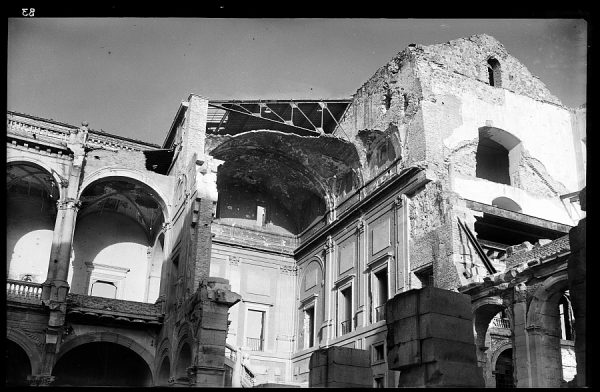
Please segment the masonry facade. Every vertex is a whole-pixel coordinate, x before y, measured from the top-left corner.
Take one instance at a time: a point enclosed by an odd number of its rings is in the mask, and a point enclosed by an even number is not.
[[[310,355],[329,346],[366,350],[369,360],[361,357],[361,368],[369,367],[372,387],[399,386],[400,372],[389,369],[385,304],[397,294],[430,285],[471,295],[477,356],[487,386],[554,386],[582,382],[584,352],[573,319],[585,316],[585,309],[571,304],[569,278],[578,293],[586,279],[567,277],[571,246],[567,235],[584,217],[578,194],[585,185],[585,108],[568,109],[493,37],[479,35],[430,46],[410,45],[375,73],[350,99],[313,101],[215,101],[193,94],[179,106],[162,146],[17,113],[8,112],[7,185],[8,212],[7,255],[8,334],[6,343],[15,359],[9,383],[43,385],[210,385],[215,386],[308,385]],[[88,364],[84,354],[91,349],[105,366],[122,364],[113,376]],[[585,261],[585,240],[574,254]],[[530,361],[531,355],[544,357],[544,364]]]

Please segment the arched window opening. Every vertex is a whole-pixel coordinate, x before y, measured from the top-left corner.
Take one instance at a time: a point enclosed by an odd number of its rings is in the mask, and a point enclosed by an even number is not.
[[[494,58],[490,58],[487,63],[488,77],[489,82],[490,86],[501,87],[502,84],[501,79],[501,74],[500,63]]]
[[[134,178],[122,176],[101,178],[86,185],[80,194],[81,206],[77,219],[73,239],[74,257],[72,263],[71,292],[75,293],[142,302],[155,302],[158,295],[161,269],[162,247],[157,244],[156,238],[161,232],[162,225],[166,217],[166,205],[156,190],[149,185]],[[148,249],[152,251],[149,258]]]
[[[136,386],[141,387],[152,386],[152,375],[147,363],[134,351],[119,344],[108,342],[93,342],[84,344],[74,348],[63,355],[54,366],[53,373],[55,380],[53,385],[60,386]]]
[[[12,387],[13,386],[27,386],[28,384],[27,378],[32,372],[30,360],[27,354],[19,345],[8,339],[6,339],[5,354],[6,386]]]
[[[568,289],[561,298],[559,302],[559,313],[561,333],[561,339],[571,341],[575,340],[574,329],[574,321],[573,312],[570,301]]]
[[[52,174],[40,166],[26,162],[15,162],[7,164],[6,196],[7,228],[6,236],[7,278],[18,280],[25,280],[37,283],[41,283],[46,279],[55,223],[57,214],[57,202],[60,196],[57,184]]]
[[[187,370],[191,365],[191,352],[190,347],[186,342],[182,347],[177,358],[177,363],[175,371],[175,377],[176,381],[181,382],[187,382],[188,379]]]
[[[168,357],[165,357],[162,362],[158,375],[158,383],[156,383],[160,386],[165,386],[169,384],[170,372],[170,362]]]
[[[501,353],[498,357],[496,363],[494,371],[496,380],[496,388],[514,388],[513,370],[512,355],[512,349],[508,348]]]
[[[511,174],[516,176],[521,158],[522,149],[520,140],[508,132],[501,129],[488,126],[479,128],[479,138],[476,153],[476,177],[503,184],[511,185]]]

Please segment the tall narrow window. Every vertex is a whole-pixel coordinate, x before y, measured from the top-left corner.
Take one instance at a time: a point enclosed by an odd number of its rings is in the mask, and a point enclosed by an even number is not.
[[[500,64],[496,59],[492,58],[490,58],[487,63],[488,74],[489,82],[490,86],[501,87],[501,77]]]
[[[387,268],[386,268],[375,273],[376,289],[375,287],[377,300],[375,310],[375,322],[380,321],[385,319],[385,305],[388,299],[388,277]]]
[[[248,310],[247,319],[246,336],[247,344],[248,348],[252,351],[262,351],[264,344],[264,332],[265,312],[256,310]]]
[[[559,302],[559,310],[561,333],[561,339],[566,340],[574,340],[573,325],[573,314],[570,302],[567,296],[568,294],[568,290],[561,298]]]
[[[305,316],[305,339],[305,344],[306,348],[314,347],[314,307],[309,307],[311,308],[306,309],[304,314]]]
[[[256,218],[256,224],[261,227],[265,225],[266,223],[266,206],[262,205],[257,205]]]
[[[341,335],[351,332],[352,328],[352,288],[351,286],[341,291],[341,301],[342,303],[340,308],[341,314],[340,313],[341,325]]]

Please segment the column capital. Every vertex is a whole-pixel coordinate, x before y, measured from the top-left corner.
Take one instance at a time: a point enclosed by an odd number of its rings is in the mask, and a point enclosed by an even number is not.
[[[361,217],[357,222],[357,231],[360,235],[361,234],[364,232],[365,228],[365,224],[363,219]]]
[[[77,211],[80,207],[82,202],[78,199],[70,198],[65,198],[67,199],[57,201],[57,207],[59,210],[68,209],[72,209]]]
[[[327,253],[331,253],[333,252],[334,244],[333,240],[331,236],[328,236],[326,242],[324,246],[324,250],[327,255]]]

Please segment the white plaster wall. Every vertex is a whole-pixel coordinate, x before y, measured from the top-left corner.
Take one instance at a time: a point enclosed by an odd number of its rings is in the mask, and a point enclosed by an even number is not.
[[[105,211],[101,214],[97,213],[84,216],[78,219],[74,236],[74,255],[72,280],[70,283],[72,292],[82,294],[88,294],[89,290],[86,262],[121,267],[130,269],[123,283],[123,296],[119,299],[144,302],[148,275],[148,240],[142,228],[134,221],[122,215]]]
[[[485,126],[487,121],[491,121],[493,126],[511,133],[522,141],[523,148],[542,163],[553,178],[563,184],[571,192],[578,191],[576,160],[570,114],[568,110],[552,104],[544,103],[512,93],[506,90],[500,90],[504,102],[500,105],[478,99],[473,93],[466,91],[460,93],[462,124],[453,129],[450,136],[444,139],[445,146],[450,149],[455,148],[460,142],[477,138],[479,128]],[[438,94],[445,93],[440,89],[434,84],[434,92]]]
[[[55,216],[48,215],[48,201],[44,202],[38,197],[30,198],[25,195],[18,195],[10,194],[7,201],[7,278],[20,280],[24,274],[31,274],[33,282],[41,283],[46,280],[55,222]]]
[[[509,198],[516,202],[522,209],[521,213],[532,216],[552,221],[569,225],[574,225],[578,222],[570,218],[564,206],[558,198],[551,198],[533,195],[525,191],[518,188],[474,177],[470,177],[458,174],[454,174],[452,181],[452,189],[462,197],[466,199],[490,205],[492,205],[492,199],[503,196]]]

